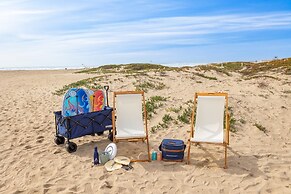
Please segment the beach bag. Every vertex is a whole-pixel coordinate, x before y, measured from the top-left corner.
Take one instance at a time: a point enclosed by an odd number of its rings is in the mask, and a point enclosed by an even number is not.
[[[184,153],[186,146],[182,140],[174,139],[164,139],[159,147],[159,148],[162,153],[162,160],[167,161],[171,161],[182,162],[184,158]]]

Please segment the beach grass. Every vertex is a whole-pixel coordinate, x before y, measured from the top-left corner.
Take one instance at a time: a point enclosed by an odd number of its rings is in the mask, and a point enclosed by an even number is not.
[[[193,108],[193,101],[191,100],[188,101],[184,104],[186,104],[186,108],[184,108],[182,114],[178,115],[177,119],[182,123],[187,124],[191,123],[190,122]]]
[[[204,74],[200,73],[194,73],[194,75],[207,79],[212,80],[217,80],[217,78],[215,77],[208,76]]]
[[[148,92],[149,89],[154,90],[161,90],[166,88],[166,85],[164,83],[156,81],[155,82],[153,81],[146,81],[142,82],[140,81],[135,83],[134,82],[135,90],[137,91],[141,91]]]
[[[104,65],[94,68],[89,68],[75,72],[76,73],[85,73],[89,74],[102,73],[136,73],[152,71],[156,72],[175,71],[180,71],[184,69],[177,67],[170,67],[158,64],[144,63],[131,63],[129,64],[114,64]]]
[[[154,133],[159,130],[164,129],[168,129],[170,124],[171,124],[172,121],[174,121],[173,117],[169,114],[165,114],[162,118],[162,122],[160,122],[156,125],[152,127],[151,128],[151,132]]]
[[[169,107],[167,110],[167,111],[177,113],[181,111],[182,110],[182,106],[178,107]]]
[[[235,72],[240,74],[243,76],[247,76],[246,80],[250,77],[258,74],[261,73],[273,71],[279,71],[285,74],[290,75],[291,75],[291,58],[284,58],[282,59],[277,59],[268,61],[256,62],[233,62],[217,63],[206,65],[201,65],[197,66],[198,69],[204,71],[215,71],[219,73],[222,73],[228,76],[231,76],[231,72]],[[267,77],[271,78],[270,76]]]
[[[103,78],[103,76],[96,76],[98,77],[94,77],[81,80],[72,83],[64,86],[60,89],[59,89],[52,93],[55,95],[59,95],[58,96],[62,95],[67,91],[72,88],[76,88],[83,87],[90,89],[102,89],[102,86],[96,83],[97,81],[101,81]]]
[[[254,126],[256,126],[258,129],[266,134],[267,134],[268,131],[267,131],[266,127],[262,126],[261,124],[255,123]]]
[[[152,118],[153,114],[156,114],[157,113],[156,110],[164,105],[163,104],[162,102],[164,102],[168,99],[167,98],[160,96],[153,96],[151,97],[147,100],[146,101],[145,105],[147,113],[147,116],[148,120]]]

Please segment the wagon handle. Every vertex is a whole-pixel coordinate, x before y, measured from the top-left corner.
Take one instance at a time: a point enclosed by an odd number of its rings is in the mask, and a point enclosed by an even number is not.
[[[107,104],[107,108],[109,106],[108,99],[108,94],[109,86],[107,85],[105,86],[104,87],[104,88],[106,92],[106,96]]]

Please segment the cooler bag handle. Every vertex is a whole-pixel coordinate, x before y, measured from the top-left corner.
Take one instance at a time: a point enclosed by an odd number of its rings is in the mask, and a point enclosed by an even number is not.
[[[159,146],[159,150],[162,151],[161,146],[162,146],[162,142]],[[184,151],[186,149],[186,145],[184,143]]]
[[[169,144],[175,144],[175,142],[174,141],[170,141]],[[185,151],[186,146],[184,143],[184,149]],[[161,146],[161,145],[160,144],[160,146]],[[160,148],[160,150],[161,150],[161,149]]]

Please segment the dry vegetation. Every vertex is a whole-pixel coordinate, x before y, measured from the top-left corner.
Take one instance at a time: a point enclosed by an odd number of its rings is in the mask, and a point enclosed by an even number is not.
[[[138,63],[132,63],[130,64],[117,64],[103,65],[96,68],[91,68],[78,71],[75,73],[87,73],[91,74],[102,73],[127,73],[125,74],[131,73],[135,73],[133,74],[144,72],[153,71],[157,72],[170,71],[177,70],[177,71],[181,70],[181,68],[173,67],[169,67],[158,64]]]
[[[277,72],[281,72],[288,75],[291,75],[291,58],[284,58],[286,59],[281,59],[263,62],[255,62],[257,63],[249,62],[230,62],[215,64],[206,65],[202,65],[197,67],[200,71],[214,71],[230,76],[232,72],[240,73],[243,76],[249,78],[253,76],[260,76],[257,74],[261,74],[272,71]]]
[[[290,120],[291,110],[291,94],[290,59],[282,59],[273,61],[256,63],[240,62],[225,63],[191,67],[174,68],[148,64],[124,65],[109,65],[96,68],[83,70],[76,74],[71,70],[45,71],[0,71],[0,88],[6,92],[1,92],[2,108],[0,115],[1,134],[0,139],[1,144],[0,165],[1,176],[0,187],[0,193],[93,193],[98,190],[102,193],[153,193],[163,191],[167,193],[190,193],[191,191],[201,193],[291,193],[291,164],[291,124]],[[110,142],[107,138],[107,132],[100,136],[88,136],[72,140],[79,145],[77,152],[70,154],[66,152],[64,145],[58,146],[53,143],[55,132],[55,121],[52,111],[61,110],[63,97],[51,94],[61,95],[71,87],[99,88],[105,85],[109,85],[109,106],[113,106],[113,91],[123,91],[140,89],[147,90],[145,97],[148,116],[147,125],[149,132],[150,150],[157,150],[162,140],[166,138],[180,139],[187,143],[191,127],[189,123],[195,92],[226,92],[230,95],[228,103],[230,118],[230,144],[227,153],[229,168],[224,170],[224,148],[207,144],[192,145],[189,165],[184,162],[173,163],[155,161],[148,163],[133,163],[134,169],[127,171],[122,169],[111,172],[107,172],[102,165],[92,166],[93,148],[98,145],[98,151],[103,150]],[[125,156],[135,159],[144,159],[147,155],[147,147],[142,143],[119,142],[118,147],[118,156]],[[185,150],[185,161],[188,154]],[[128,122],[132,122],[132,118],[128,118]]]
[[[197,66],[193,67],[188,66],[180,67],[171,67],[165,66],[158,64],[138,63],[126,64],[119,64],[103,65],[96,68],[91,68],[78,71],[75,73],[88,73],[92,74],[105,73],[133,73],[133,74],[137,73],[154,71],[155,72],[162,72],[163,75],[165,71],[182,71],[186,72],[194,68],[196,71],[201,72],[214,71],[220,73],[230,76],[232,72],[239,73],[244,76],[251,76],[269,71],[281,72],[288,75],[291,75],[291,58],[287,58],[283,59],[279,59],[270,61],[262,62],[230,62]]]
[[[75,82],[72,83],[64,86],[60,89],[57,90],[52,94],[57,95],[63,95],[68,89],[72,88],[83,87],[93,89],[99,89],[103,88],[102,86],[97,83],[98,82],[102,81],[104,78],[104,76],[96,76],[91,78],[85,79]]]
[[[191,67],[169,67],[157,64],[138,63],[130,64],[117,64],[105,65],[95,68],[80,70],[75,73],[81,73],[94,74],[99,75],[94,77],[78,81],[65,86],[53,93],[57,95],[63,95],[66,90],[73,87],[84,87],[94,89],[100,89],[102,84],[109,83],[124,83],[126,79],[131,81],[130,86],[136,90],[142,90],[146,92],[161,91],[166,90],[171,87],[165,80],[171,71],[186,74],[189,79],[196,80],[192,83],[201,84],[207,79],[215,84],[221,82],[217,79],[218,75],[225,77],[225,78],[233,76],[235,74],[240,76],[239,81],[245,80],[266,79],[280,80],[280,78],[269,74],[271,72],[291,75],[291,58],[284,59],[262,62],[258,62],[254,63],[250,62],[230,62],[215,64],[203,65]],[[161,96],[149,96],[146,102],[146,107],[148,115],[148,119],[151,120],[155,114],[158,114],[162,107],[168,112],[163,116],[161,121],[157,124],[151,127],[151,132],[155,132],[162,129],[167,129],[172,125],[176,126],[187,125],[189,124],[192,111],[193,101],[181,102],[174,107],[168,105],[169,97]],[[230,106],[229,110],[230,114],[230,130],[234,133],[238,131],[237,125],[245,125],[246,123],[244,118],[237,119],[235,113],[235,107]],[[256,82],[259,89],[268,89],[268,87],[263,80]],[[255,124],[256,127],[265,133],[268,132],[261,125]],[[286,90],[282,93],[286,95],[290,94],[290,90]],[[109,78],[114,75],[119,75],[118,78],[112,79]],[[258,95],[267,99],[268,95],[264,94]]]

